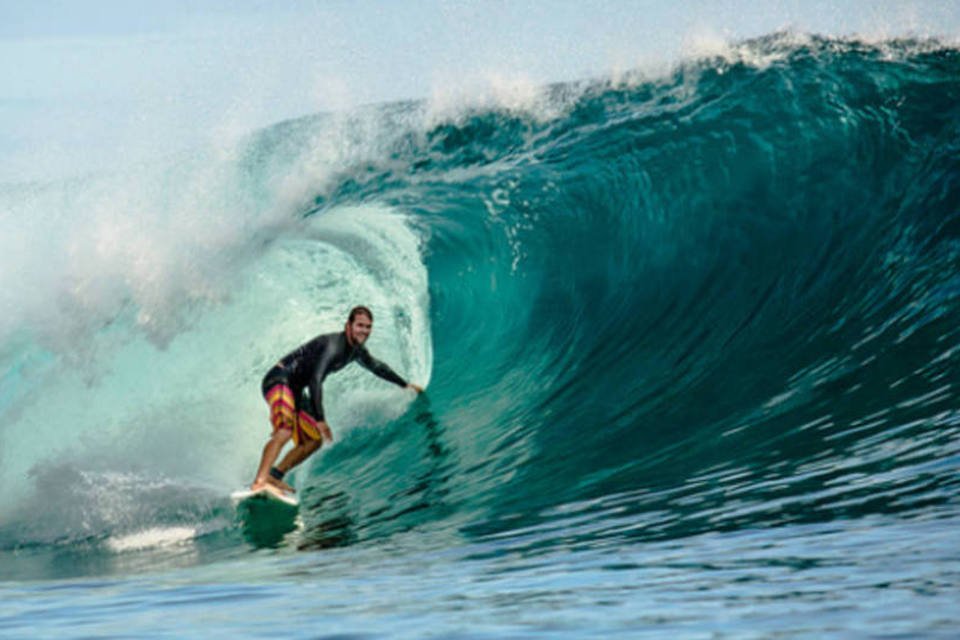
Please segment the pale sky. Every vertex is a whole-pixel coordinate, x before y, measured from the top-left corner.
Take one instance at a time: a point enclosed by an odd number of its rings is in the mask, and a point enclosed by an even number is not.
[[[120,155],[127,161],[145,159],[209,139],[221,131],[247,131],[296,116],[403,98],[421,98],[501,79],[517,79],[536,84],[603,74],[696,53],[697,43],[753,37],[786,28],[815,33],[879,38],[900,35],[938,36],[955,42],[960,31],[960,0],[888,1],[791,0],[787,1],[539,0],[297,1],[243,0],[0,0],[0,184],[106,167]]]

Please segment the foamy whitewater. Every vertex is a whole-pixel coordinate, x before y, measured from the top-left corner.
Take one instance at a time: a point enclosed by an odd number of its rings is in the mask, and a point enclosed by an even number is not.
[[[389,103],[283,121],[240,137],[125,168],[60,180],[0,184],[0,261],[0,637],[308,637],[312,638],[851,637],[954,637],[960,620],[960,177],[960,50],[944,40],[862,39],[779,33],[690,55],[673,66],[543,86],[507,86],[482,96]],[[428,391],[418,398],[353,367],[328,380],[324,399],[336,441],[294,474],[302,506],[294,528],[252,531],[239,523],[228,495],[249,482],[269,428],[259,380],[278,357],[317,334],[340,329],[348,308],[362,302],[377,315],[369,350]]]

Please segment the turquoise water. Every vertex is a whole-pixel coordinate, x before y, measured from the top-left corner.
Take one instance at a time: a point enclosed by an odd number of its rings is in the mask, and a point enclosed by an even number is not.
[[[234,143],[123,171],[58,184],[3,185],[3,298],[0,431],[0,634],[12,637],[289,636],[299,637],[824,637],[953,637],[958,621],[960,437],[960,53],[938,41],[855,41],[776,33],[652,77],[638,74],[545,87],[522,100],[444,109],[427,102],[397,103],[279,123]],[[354,369],[328,381],[329,417],[337,441],[295,474],[303,509],[294,529],[252,533],[237,522],[228,494],[248,482],[268,430],[258,380],[278,356],[317,333],[339,329],[347,308],[368,303],[377,315],[370,350],[428,391],[418,399]]]

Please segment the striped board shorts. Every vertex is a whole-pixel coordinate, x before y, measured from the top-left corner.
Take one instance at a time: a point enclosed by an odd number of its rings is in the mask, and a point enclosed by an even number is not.
[[[318,425],[318,420],[303,409],[297,410],[293,391],[283,378],[273,378],[272,380],[268,378],[264,383],[263,395],[270,409],[270,419],[274,432],[285,429],[292,431],[294,442],[298,445],[309,440],[316,441],[322,439]]]

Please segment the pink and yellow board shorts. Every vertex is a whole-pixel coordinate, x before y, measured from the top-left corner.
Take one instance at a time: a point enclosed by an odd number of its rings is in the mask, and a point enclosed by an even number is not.
[[[304,410],[296,411],[293,392],[290,387],[282,383],[278,383],[269,388],[264,396],[270,408],[270,420],[274,431],[286,429],[292,431],[294,442],[298,445],[307,440],[320,440],[321,436],[318,426],[318,421]]]

